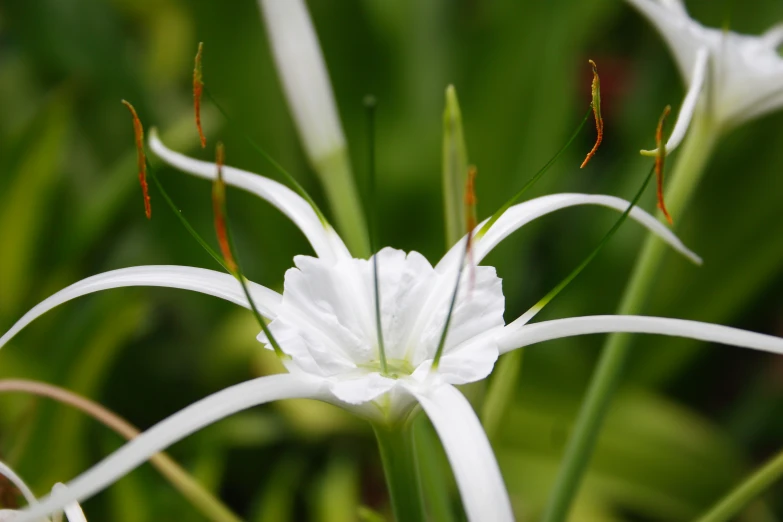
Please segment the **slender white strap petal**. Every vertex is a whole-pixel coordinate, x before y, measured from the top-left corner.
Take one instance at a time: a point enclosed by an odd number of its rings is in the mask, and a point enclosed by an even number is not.
[[[628,208],[631,202],[612,196],[563,193],[540,197],[512,206],[492,225],[485,235],[474,242],[474,262],[478,263],[498,244],[510,234],[535,219],[558,210],[578,205],[596,205],[608,207],[623,212]],[[701,259],[684,245],[670,230],[651,215],[638,207],[634,207],[629,215],[630,218],[640,223],[676,250],[697,264],[701,264]],[[464,249],[464,238],[445,255],[436,268],[439,272],[456,267]],[[474,231],[480,230],[484,223],[483,221]]]
[[[764,44],[774,49],[780,46],[783,42],[783,23],[779,23],[772,27],[764,33],[761,37]]]
[[[181,266],[158,266],[152,265],[120,269],[96,275],[75,283],[51,296],[34,307],[13,325],[13,327],[0,338],[0,348],[23,328],[38,317],[53,308],[76,297],[103,290],[122,287],[143,286],[168,287],[190,290],[207,294],[227,300],[249,309],[249,305],[239,282],[231,275],[200,268]],[[255,283],[248,282],[248,288],[260,313],[269,319],[274,319],[282,299],[280,294]]]
[[[514,517],[504,482],[492,449],[480,422],[468,401],[457,389],[448,384],[442,384],[437,387],[423,390],[410,389],[421,405],[438,433],[451,465],[468,519],[472,522],[492,521],[497,522],[513,521]]]
[[[86,518],[80,505],[75,501],[64,506],[63,510],[67,518],[68,522],[87,522]],[[58,495],[67,494],[68,489],[63,483],[58,483],[53,486],[52,491],[53,495]]]
[[[37,503],[37,500],[35,496],[27,485],[15,471],[2,461],[0,461],[0,474],[12,482],[19,490],[25,498],[29,505],[33,505]]]
[[[759,350],[783,355],[783,338],[748,331],[725,326],[680,319],[640,316],[607,315],[605,316],[588,316],[547,321],[525,325],[514,322],[510,323],[499,336],[498,341],[501,354],[522,347],[549,340],[580,335],[618,332],[655,334],[688,338]]]
[[[327,155],[346,146],[326,66],[312,22],[303,0],[259,0],[265,22],[266,29],[287,100],[306,151],[311,160],[315,163]]]
[[[85,472],[69,483],[67,491],[54,493],[41,499],[38,505],[24,512],[19,522],[27,521],[31,522],[37,518],[56,511],[75,501],[82,501],[107,487],[143,463],[150,457],[190,434],[221,419],[248,408],[276,400],[295,398],[327,399],[324,383],[308,377],[291,374],[279,374],[255,379],[229,387],[194,403],[157,424],[129,442],[89,470]]]
[[[329,260],[341,257],[350,257],[348,250],[342,240],[328,224],[323,223],[308,202],[289,188],[275,181],[257,174],[231,167],[225,166],[223,170],[225,182],[257,195],[277,208],[297,225],[311,244],[318,257]],[[160,140],[154,129],[150,134],[149,143],[151,150],[167,163],[184,172],[210,180],[216,178],[217,166],[213,163],[194,159],[168,149]]]
[[[709,55],[708,47],[702,47],[698,50],[697,54],[690,85],[680,110],[673,130],[666,144],[666,153],[667,155],[677,148],[682,141],[692,120],[700,95],[703,90],[707,73],[707,66]],[[658,152],[657,148],[653,150],[642,150],[641,154],[648,156],[655,156]]]

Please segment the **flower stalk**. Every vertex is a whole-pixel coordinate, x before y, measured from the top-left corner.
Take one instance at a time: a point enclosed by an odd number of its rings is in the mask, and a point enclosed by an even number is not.
[[[628,358],[631,338],[629,334],[616,333],[610,335],[604,346],[601,357],[590,384],[565,451],[562,463],[543,520],[545,522],[561,522],[566,519],[569,510],[591,458],[601,428],[615,391],[619,383]],[[718,131],[705,110],[694,115],[694,119],[670,178],[671,182],[665,196],[669,211],[680,216],[689,203],[702,176],[719,137]],[[664,244],[655,237],[649,236],[638,258],[618,309],[620,315],[638,314],[642,311],[653,288],[664,253]]]
[[[377,424],[373,426],[380,453],[386,479],[395,520],[409,522],[425,522],[425,517],[423,499],[415,452],[413,435],[410,423],[390,427]]]

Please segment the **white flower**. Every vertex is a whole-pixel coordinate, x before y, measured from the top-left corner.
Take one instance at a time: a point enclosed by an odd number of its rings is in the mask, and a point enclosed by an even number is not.
[[[3,476],[11,482],[23,495],[29,506],[37,506],[38,500],[27,485],[12,468],[0,461],[0,476]],[[63,509],[68,522],[87,522],[82,510],[78,503],[74,502],[68,502]],[[20,520],[23,515],[21,511],[10,509],[0,509],[0,522],[8,522]],[[53,493],[60,494],[67,494],[67,487],[59,483],[52,488]]]
[[[281,78],[287,100],[306,151],[311,161],[316,164],[337,150],[344,149],[346,145],[325,63],[310,16],[302,0],[259,0],[277,68]]]
[[[688,93],[678,116],[678,121],[666,147],[668,151],[675,148],[681,141],[700,100],[717,129],[726,129],[783,107],[783,60],[777,50],[783,42],[783,25],[776,25],[761,36],[745,35],[726,30],[705,27],[689,17],[682,0],[627,0],[654,24],[668,45],[688,87]]]
[[[164,420],[70,483],[68,494],[54,494],[29,513],[37,517],[69,502],[86,498],[104,488],[160,450],[207,425],[243,409],[271,401],[290,398],[312,398],[338,405],[376,423],[398,424],[419,404],[433,422],[450,460],[469,520],[513,521],[510,503],[493,452],[477,417],[465,397],[453,386],[486,378],[499,354],[527,345],[561,337],[604,332],[638,332],[681,336],[783,353],[783,339],[721,326],[674,319],[628,316],[593,316],[527,324],[530,313],[504,327],[504,300],[500,280],[492,267],[477,266],[471,290],[460,291],[442,360],[435,371],[431,367],[464,250],[464,237],[433,268],[422,255],[386,248],[378,252],[381,320],[389,365],[386,376],[380,372],[370,262],[351,258],[340,238],[330,227],[325,227],[305,201],[283,185],[252,173],[224,166],[224,181],[260,196],[290,216],[310,241],[317,257],[298,256],[286,275],[283,295],[251,282],[250,293],[261,314],[271,320],[271,330],[289,358],[285,363],[289,373],[259,378],[224,389]],[[129,286],[168,286],[209,294],[249,307],[239,283],[229,274],[183,266],[145,266],[121,269],[87,278],[53,295],[29,311],[0,340],[1,347],[23,327],[48,310],[75,297],[105,289]],[[474,243],[473,258],[477,265],[501,240],[530,221],[559,209],[579,205],[599,205],[623,211],[630,205],[624,200],[604,195],[558,194],[537,198],[511,207]],[[203,178],[215,178],[216,165],[188,158],[168,149],[152,134],[149,145],[166,163]],[[699,261],[668,229],[643,210],[635,207],[629,215],[684,255]]]

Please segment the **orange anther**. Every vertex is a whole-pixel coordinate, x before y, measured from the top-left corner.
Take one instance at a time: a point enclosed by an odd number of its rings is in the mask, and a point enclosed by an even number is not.
[[[202,60],[203,42],[200,41],[195,59],[195,63],[193,75],[193,92],[194,104],[195,120],[202,148],[206,148],[206,138],[203,132],[201,121],[201,100],[204,87],[202,69]]]
[[[665,142],[663,138],[663,128],[665,120],[671,111],[671,107],[667,105],[659,119],[658,125],[656,131],[656,137],[657,153],[655,162],[655,166],[657,185],[657,206],[663,213],[670,225],[674,223],[665,205],[663,192],[664,170],[664,162],[666,155],[666,151]]]
[[[144,201],[145,215],[149,220],[151,217],[151,205],[149,191],[146,176],[147,171],[146,162],[146,158],[144,150],[144,134],[143,127],[134,107],[126,100],[120,101],[128,108],[132,116],[134,129],[135,141],[137,152],[137,161],[139,181],[142,189]]]
[[[603,139],[604,124],[601,113],[600,79],[597,70],[597,66],[593,60],[589,60],[593,73],[593,78],[591,87],[592,97],[592,106],[596,125],[597,135],[596,141],[593,147],[584,160],[580,167],[580,168],[584,168],[595,154]]]
[[[238,274],[238,267],[233,257],[228,235],[226,220],[225,193],[225,186],[222,169],[223,169],[225,157],[224,147],[221,141],[216,144],[216,155],[217,175],[213,183],[212,196],[213,203],[214,223],[218,242],[228,270],[234,275]]]

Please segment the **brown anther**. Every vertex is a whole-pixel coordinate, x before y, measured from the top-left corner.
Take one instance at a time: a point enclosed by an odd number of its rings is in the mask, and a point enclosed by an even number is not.
[[[21,491],[15,486],[11,480],[0,474],[0,509],[18,509],[20,507],[19,499],[22,495]]]
[[[225,185],[222,172],[225,159],[224,145],[219,141],[216,146],[216,155],[217,175],[213,183],[212,194],[214,219],[214,223],[219,246],[228,270],[234,275],[238,274],[238,267],[233,257],[228,235],[226,219],[226,208],[225,203],[226,199],[225,190]]]
[[[204,87],[202,69],[202,60],[203,42],[200,41],[195,59],[195,63],[193,75],[193,90],[194,106],[195,120],[202,148],[206,148],[206,138],[203,132],[201,121],[201,101]]]
[[[604,124],[601,113],[600,81],[597,69],[597,66],[593,60],[589,60],[593,73],[593,78],[591,87],[592,99],[592,104],[597,133],[596,141],[590,152],[588,153],[580,167],[580,168],[584,168],[595,154],[599,147],[603,138]]]
[[[666,146],[663,137],[663,128],[665,121],[671,110],[671,107],[667,105],[659,119],[658,125],[656,131],[656,137],[657,153],[655,162],[655,166],[657,185],[657,206],[663,213],[670,225],[674,224],[672,218],[665,206],[663,191],[664,171],[664,163],[666,155]]]
[[[137,161],[139,182],[142,189],[144,201],[145,215],[149,220],[151,217],[151,205],[149,191],[146,176],[147,173],[146,158],[144,150],[144,134],[143,127],[134,107],[126,100],[120,101],[128,108],[132,116],[134,129],[135,141],[137,152]]]

